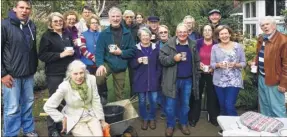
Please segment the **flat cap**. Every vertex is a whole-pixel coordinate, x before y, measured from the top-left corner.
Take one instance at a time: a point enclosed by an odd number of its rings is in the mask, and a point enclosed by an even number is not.
[[[214,10],[209,11],[208,15],[210,15],[214,13],[216,13],[221,14],[220,10],[216,9],[212,9]]]
[[[149,16],[147,20],[151,22],[159,22],[160,20],[160,18],[156,16]]]

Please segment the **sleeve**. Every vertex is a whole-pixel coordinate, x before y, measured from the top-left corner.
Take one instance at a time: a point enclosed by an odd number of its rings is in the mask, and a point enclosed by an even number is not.
[[[137,53],[136,56],[132,59],[130,64],[131,66],[131,68],[136,69],[142,64],[138,63],[138,60],[139,56]]]
[[[195,60],[196,72],[197,80],[199,80],[201,75],[200,64],[200,57],[198,52],[196,48],[195,46],[193,50],[194,50],[194,51],[195,56],[194,54],[195,59],[194,62]]]
[[[157,63],[156,68],[157,79],[160,85],[161,81],[159,80],[161,80],[162,72],[162,66],[159,59],[159,51],[160,51],[158,48],[157,60],[155,61],[157,61],[156,65]]]
[[[281,87],[285,87],[283,88],[287,89],[287,43],[285,43],[282,50],[281,51],[280,55],[281,54],[282,65],[281,63],[282,68],[281,71],[282,69],[281,77],[279,85]]]
[[[99,120],[105,120],[104,115],[103,108],[101,102],[100,97],[98,93],[97,85],[95,84],[96,82],[96,78],[95,76],[91,76],[92,78],[92,80],[95,85],[92,87],[94,87],[93,96],[92,102],[92,106],[95,111],[96,115]]]
[[[127,43],[128,46],[127,49],[122,50],[122,52],[121,57],[125,59],[133,58],[135,56],[136,52],[136,50],[135,41],[134,41],[132,36],[131,33],[129,33],[129,37]]]
[[[104,64],[104,60],[105,46],[104,38],[103,33],[100,33],[99,36],[98,40],[96,44],[97,45],[96,48],[96,66],[100,66]]]
[[[39,52],[38,56],[40,60],[46,63],[49,63],[57,60],[60,59],[60,53],[56,52],[50,52],[49,50],[49,46],[51,46],[51,44],[48,39],[45,35],[46,34],[44,34],[41,39],[40,42]]]
[[[7,38],[7,33],[4,25],[3,24],[3,20],[1,23],[1,50],[3,54],[5,44],[6,44]],[[7,75],[8,73],[6,69],[4,64],[3,63],[3,55],[2,53],[1,55],[1,77],[3,77]]]
[[[240,52],[239,62],[241,65],[243,69],[246,65],[246,61],[244,49],[243,50],[242,45],[239,45],[239,54]]]
[[[171,49],[167,46],[169,45],[166,45],[164,46],[160,49],[159,58],[161,64],[166,67],[174,66],[176,63],[173,58],[175,58],[171,55],[170,51],[171,53]]]
[[[58,110],[57,109],[57,108],[60,104],[64,98],[66,91],[67,93],[66,89],[67,90],[64,85],[60,84],[59,87],[53,95],[48,99],[46,103],[45,103],[43,108],[46,113],[56,122],[61,122],[63,120],[64,116],[64,114],[63,114]]]
[[[212,69],[216,69],[216,62],[217,64],[216,59],[216,54],[215,49],[216,51],[215,46],[213,46],[211,52],[211,56],[210,65]]]

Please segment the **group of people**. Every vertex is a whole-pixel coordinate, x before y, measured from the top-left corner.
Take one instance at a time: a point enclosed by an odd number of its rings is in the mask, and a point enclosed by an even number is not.
[[[119,8],[113,7],[108,12],[110,24],[107,28],[102,29],[100,25],[100,19],[89,6],[83,6],[81,19],[75,11],[69,11],[63,14],[56,12],[51,13],[48,17],[47,30],[41,38],[38,54],[36,50],[36,26],[29,18],[32,8],[29,0],[18,0],[6,19],[1,22],[1,78],[4,100],[4,125],[3,132],[4,136],[17,136],[22,127],[25,136],[39,136],[35,131],[35,125],[32,114],[32,106],[34,101],[33,86],[33,76],[36,71],[38,59],[45,63],[46,81],[50,96],[44,107],[45,112],[49,115],[47,119],[48,131],[48,136],[61,136],[62,132],[71,133],[75,136],[103,136],[102,130],[110,124],[105,122],[102,104],[106,103],[108,90],[106,82],[107,77],[112,73],[115,92],[117,101],[123,99],[126,72],[128,68],[130,78],[131,96],[138,95],[139,113],[142,120],[141,130],[156,129],[156,110],[159,105],[161,109],[161,118],[166,119],[166,125],[165,136],[173,136],[177,120],[181,131],[185,136],[190,134],[188,125],[195,127],[200,117],[202,95],[204,91],[207,97],[207,108],[210,123],[218,127],[217,116],[222,115],[237,116],[235,105],[239,92],[243,87],[242,70],[246,65],[246,61],[243,46],[232,39],[232,31],[230,27],[220,23],[221,13],[218,9],[211,10],[208,14],[209,24],[205,24],[198,33],[195,29],[195,19],[188,14],[177,26],[175,36],[170,36],[168,27],[160,22],[160,18],[156,16],[148,16],[146,23],[143,15],[127,9],[123,14]],[[260,20],[260,26],[264,34],[258,38],[257,51],[254,60],[247,64],[258,67],[258,76],[260,112],[265,115],[275,117],[286,117],[286,112],[284,94],[287,88],[287,37],[276,30],[276,21],[268,15]]]

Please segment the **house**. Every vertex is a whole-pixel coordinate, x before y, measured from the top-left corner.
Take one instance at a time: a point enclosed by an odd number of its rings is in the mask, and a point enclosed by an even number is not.
[[[284,18],[281,13],[281,9],[282,10],[286,9],[287,5],[287,0],[252,0],[248,1],[243,1],[243,31],[246,36],[250,38],[253,37],[257,36],[262,33],[262,32],[259,25],[259,20],[261,17],[268,16],[274,16],[276,20],[277,24],[277,28],[278,30],[284,28],[283,24],[284,22]]]

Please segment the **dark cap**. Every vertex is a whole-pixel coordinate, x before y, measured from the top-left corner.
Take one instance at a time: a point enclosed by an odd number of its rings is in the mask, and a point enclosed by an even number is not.
[[[221,15],[221,13],[218,9],[214,9],[210,11],[209,11],[208,15],[210,15],[214,13],[217,13]]]
[[[149,16],[147,20],[151,22],[159,22],[160,21],[159,17],[155,16]]]

